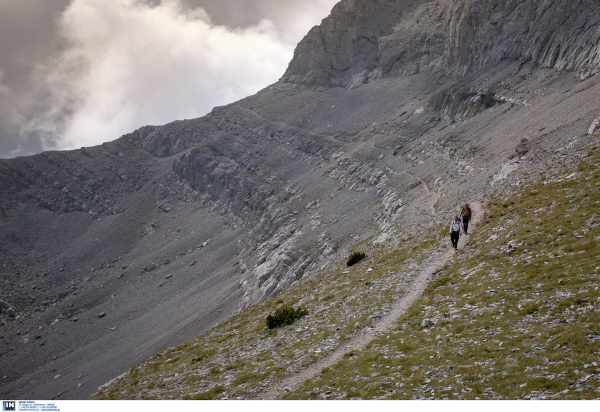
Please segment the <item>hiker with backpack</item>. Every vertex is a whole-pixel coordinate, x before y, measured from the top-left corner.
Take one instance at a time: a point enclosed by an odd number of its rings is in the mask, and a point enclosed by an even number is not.
[[[461,224],[459,220],[458,216],[455,216],[453,221],[452,222],[450,227],[451,241],[453,246],[456,251],[457,248],[459,239],[461,231]]]
[[[468,204],[469,203],[465,203],[465,204],[461,211],[460,216],[462,218],[462,222],[464,229],[464,233],[468,235],[468,229],[469,221],[471,217],[472,213],[471,209]]]

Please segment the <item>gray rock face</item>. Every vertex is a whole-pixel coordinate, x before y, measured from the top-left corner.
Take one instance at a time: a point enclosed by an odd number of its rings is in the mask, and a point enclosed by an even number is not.
[[[391,0],[342,0],[333,10],[331,15],[319,26],[313,28],[299,45],[292,61],[282,81],[298,84],[352,88],[382,77],[416,74],[424,70],[436,71],[440,69],[453,76],[463,76],[494,61],[509,60],[531,61],[539,66],[561,70],[578,71],[582,79],[599,72],[600,66],[600,41],[598,5],[595,0],[507,0],[423,0],[419,1]]]
[[[110,144],[68,152],[47,152],[30,157],[0,161],[0,173],[4,178],[0,180],[0,206],[4,212],[19,204],[36,204],[47,210],[60,213],[85,212],[93,216],[119,213],[120,211],[115,205],[125,194],[134,192],[147,182],[154,167],[145,162],[153,157],[143,150],[132,152],[130,146],[118,141]],[[126,168],[124,163],[131,163]]]
[[[593,135],[599,127],[600,125],[600,118],[595,118],[588,130],[588,135]]]
[[[477,199],[492,185],[510,185],[513,174],[535,158],[536,149],[553,150],[598,129],[600,77],[594,75],[597,65],[598,13],[590,13],[593,1],[420,1],[342,1],[320,27],[314,28],[300,45],[283,80],[244,100],[212,111],[202,118],[144,127],[103,146],[0,161],[0,302],[0,369],[9,371],[0,383],[0,394],[7,399],[80,398],[163,348],[187,341],[236,312],[270,297],[321,270],[343,267],[349,250],[390,248],[409,239],[419,245],[423,234],[444,227],[458,204]]]

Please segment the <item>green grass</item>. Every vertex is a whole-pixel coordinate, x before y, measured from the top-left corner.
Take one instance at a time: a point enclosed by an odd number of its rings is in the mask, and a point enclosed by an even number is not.
[[[398,322],[400,326],[385,337],[376,338],[363,352],[354,353],[295,391],[287,394],[287,399],[319,399],[326,391],[332,399],[422,399],[514,399],[540,397],[550,399],[598,399],[600,395],[600,339],[594,338],[600,335],[600,294],[599,290],[600,252],[598,241],[600,237],[600,153],[595,148],[577,170],[583,174],[576,180],[549,183],[537,182],[508,194],[499,192],[489,200],[487,217],[471,236],[468,252],[458,255],[429,286],[424,296]],[[434,318],[438,321],[434,327],[422,328],[421,321]],[[509,240],[517,249],[508,253]],[[565,176],[575,170],[561,170]]]
[[[184,397],[184,399],[189,400],[211,400],[216,398],[226,390],[223,386],[217,386],[207,391],[202,392]]]
[[[405,293],[400,281],[417,270],[418,266],[436,247],[447,244],[447,239],[438,236],[439,227],[426,233],[409,239],[403,245],[418,245],[415,251],[411,246],[394,250],[372,247],[367,258],[359,265],[347,269],[345,260],[337,262],[337,270],[320,273],[296,287],[285,291],[277,296],[238,314],[199,337],[183,345],[163,351],[130,371],[127,376],[112,385],[106,390],[92,396],[93,399],[179,399],[191,396],[226,396],[233,398],[242,395],[262,382],[269,381],[283,376],[289,367],[301,367],[309,365],[332,350],[356,331],[372,323],[375,315]],[[286,306],[306,308],[310,315],[296,320],[292,326],[269,330],[265,323],[265,318],[281,307],[284,302]],[[225,388],[217,394],[209,391],[220,387]]]

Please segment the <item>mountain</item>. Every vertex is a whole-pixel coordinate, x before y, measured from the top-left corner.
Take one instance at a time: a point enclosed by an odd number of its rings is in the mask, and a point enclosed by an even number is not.
[[[472,202],[474,217],[467,236],[461,236],[458,252],[448,246],[448,223],[416,235],[394,248],[371,248],[367,259],[349,268],[341,261],[283,293],[234,316],[191,341],[164,350],[104,385],[91,399],[555,399],[597,399],[600,386],[598,360],[600,349],[600,295],[598,283],[600,224],[596,210],[600,199],[599,136],[578,135],[566,145],[556,145],[553,138],[565,129],[533,141],[529,155],[537,161],[528,162],[485,194],[484,211]],[[286,304],[309,311],[292,325],[270,330],[264,320]],[[576,123],[570,132],[581,128]]]
[[[599,16],[594,12],[597,5],[594,1],[513,1],[487,0],[459,1],[357,1],[340,2],[323,24],[312,29],[296,50],[294,57],[283,79],[289,82],[308,85],[335,86],[354,88],[374,79],[415,74],[425,71],[441,71],[453,77],[460,77],[491,64],[506,60],[525,60],[539,67],[581,72],[585,76],[597,73],[600,60],[597,47]]]
[[[101,146],[0,161],[0,222],[2,331],[0,365],[5,372],[0,387],[3,397],[18,399],[78,399],[94,393],[99,386],[165,348],[183,344],[237,314],[242,315],[285,291],[304,289],[329,270],[337,270],[351,250],[392,251],[425,243],[438,231],[465,201],[484,201],[491,191],[510,187],[542,163],[544,150],[563,149],[594,130],[590,126],[599,113],[600,23],[594,1],[531,0],[343,1],[299,44],[289,68],[279,82],[237,103],[215,109],[205,117],[143,128]]]

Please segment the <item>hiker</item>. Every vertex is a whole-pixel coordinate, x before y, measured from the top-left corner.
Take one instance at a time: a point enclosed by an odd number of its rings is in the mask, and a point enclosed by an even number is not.
[[[465,203],[465,204],[461,211],[460,216],[461,216],[464,229],[464,232],[467,236],[468,232],[468,228],[469,222],[472,214],[471,209],[468,204],[469,203]]]
[[[455,250],[457,249],[459,239],[461,231],[461,224],[459,220],[458,216],[455,216],[453,221],[451,224],[450,228],[451,238],[452,244]]]

